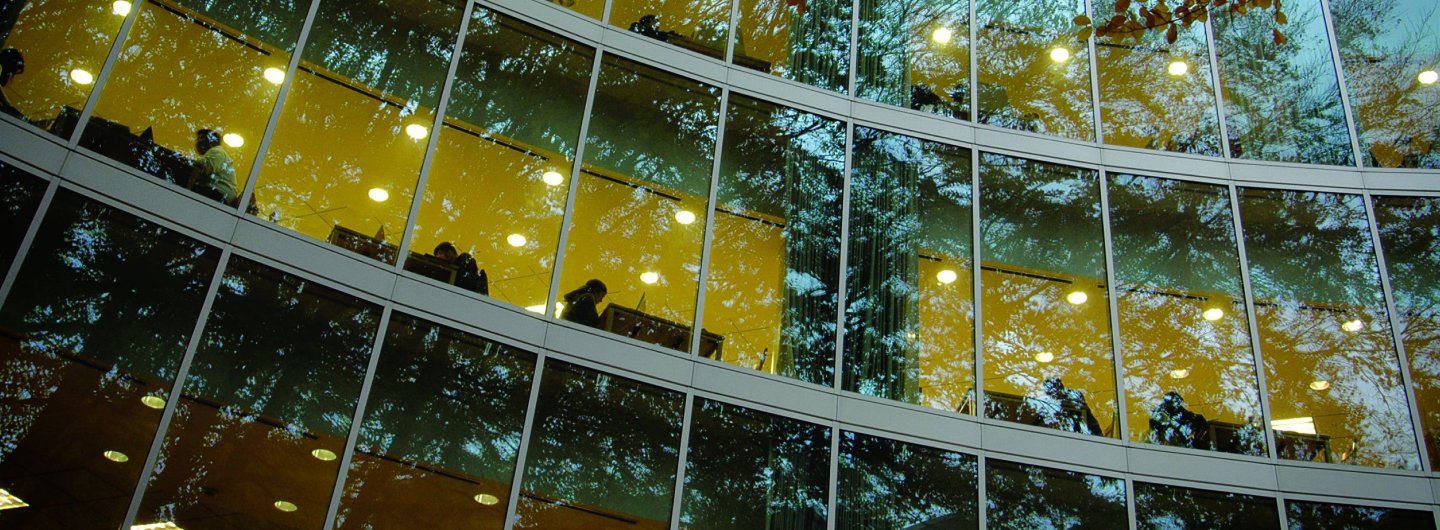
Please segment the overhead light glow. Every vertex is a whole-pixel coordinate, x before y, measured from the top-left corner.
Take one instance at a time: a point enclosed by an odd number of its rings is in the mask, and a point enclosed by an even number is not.
[[[0,489],[0,510],[4,510],[22,508],[30,506],[25,502],[4,489]]]
[[[129,530],[184,530],[174,523],[166,521],[168,522],[164,522],[136,525],[132,525]]]
[[[936,276],[938,281],[943,284],[949,284],[954,282],[958,279],[958,275],[955,270],[946,269],[938,272]]]
[[[244,139],[241,135],[234,133],[227,133],[222,136],[223,142],[228,146],[235,148],[243,147],[244,143]]]
[[[369,198],[376,202],[383,202],[389,199],[388,191],[382,188],[377,188],[369,189],[368,194]]]
[[[1190,375],[1189,369],[1175,369],[1169,371],[1168,375],[1173,379],[1184,379]]]
[[[542,180],[547,184],[553,186],[558,186],[564,182],[564,176],[557,171],[551,170],[545,172],[542,176]]]
[[[1428,85],[1434,84],[1438,81],[1440,81],[1440,73],[1434,70],[1427,70],[1419,73],[1417,77],[1418,81],[1423,84]]]
[[[1054,360],[1054,354],[1051,352],[1045,351],[1047,352],[1041,352],[1035,355],[1035,360],[1041,363],[1048,363]]]
[[[332,451],[322,448],[318,448],[311,451],[312,456],[318,460],[327,462],[336,460],[338,456]]]
[[[953,36],[952,30],[944,27],[936,28],[932,33],[932,38],[936,43],[943,44],[949,43]]]
[[[1202,317],[1208,321],[1216,321],[1224,317],[1224,311],[1220,308],[1216,307],[1207,309],[1202,312]]]
[[[113,462],[120,463],[128,462],[129,458],[128,455],[124,454],[123,452],[111,450],[107,450],[102,453],[105,458]]]
[[[1309,384],[1309,388],[1316,391],[1322,391],[1327,390],[1331,387],[1331,383],[1326,380],[1317,380],[1313,381]]]
[[[285,512],[294,512],[298,510],[298,506],[291,502],[283,500],[276,500],[273,504],[276,509]]]
[[[498,504],[499,498],[493,495],[485,493],[475,495],[473,498],[476,502],[487,506]]]
[[[646,272],[641,274],[641,282],[648,284],[654,284],[658,282],[659,278],[658,273],[654,272]]]
[[[278,85],[282,83],[285,79],[285,72],[279,68],[269,67],[264,70],[262,75],[265,80],[273,84]]]
[[[525,236],[517,233],[518,234],[511,234],[507,236],[506,240],[509,245],[513,247],[521,247],[527,244],[528,240]]]
[[[681,210],[675,213],[676,222],[686,225],[692,224],[696,220],[696,216],[694,213],[687,210]]]
[[[112,11],[115,15],[124,16],[128,15],[132,8],[131,2],[124,0],[117,0],[112,3]]]
[[[1342,323],[1341,328],[1345,331],[1353,333],[1361,330],[1364,326],[1364,322],[1359,319],[1354,319]]]
[[[1057,47],[1049,51],[1049,56],[1053,62],[1060,63],[1069,60],[1071,56],[1071,52],[1065,47]]]
[[[1186,75],[1188,72],[1188,64],[1183,61],[1178,61],[1178,60],[1170,63],[1167,68],[1167,71],[1170,75],[1178,77]]]
[[[405,131],[407,135],[414,139],[424,139],[428,134],[428,130],[425,126],[418,124],[410,124],[405,127]]]
[[[1083,291],[1077,290],[1069,293],[1066,297],[1066,299],[1070,304],[1077,305],[1083,304],[1088,301],[1088,295]]]
[[[158,410],[163,409],[166,405],[166,400],[161,397],[153,395],[148,395],[141,398],[142,404],[150,408]]]
[[[1293,432],[1307,434],[1316,434],[1313,417],[1299,417],[1295,418],[1279,419],[1272,420],[1271,425],[1272,429],[1279,431]]]
[[[70,71],[69,74],[70,78],[76,83],[82,85],[88,85],[94,82],[94,76],[86,70],[77,68]]]

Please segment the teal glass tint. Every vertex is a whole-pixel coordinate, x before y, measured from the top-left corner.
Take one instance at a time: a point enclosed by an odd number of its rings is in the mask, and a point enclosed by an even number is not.
[[[567,530],[577,528],[615,529],[634,528],[658,530],[668,528],[676,479],[685,396],[678,392],[562,362],[551,360],[546,362],[533,420],[515,528]]]
[[[970,48],[969,2],[965,0],[878,0],[859,3],[858,53],[855,68],[856,96],[870,100],[962,119],[970,120]]]
[[[850,214],[844,346],[845,366],[843,389],[942,409],[974,413],[964,406],[974,400],[974,333],[972,229],[972,167],[971,150],[863,127],[855,127],[849,206]]]
[[[986,459],[986,479],[987,529],[1026,530],[1041,528],[1123,528],[1128,526],[1125,483],[1122,479],[1009,462],[995,459]]]
[[[244,258],[232,256],[221,283],[165,437],[159,465],[147,483],[135,524],[172,523],[185,529],[228,526],[317,528],[323,524],[339,469],[339,460],[325,456],[343,454],[380,318],[380,308],[340,292]]]
[[[822,530],[827,526],[830,443],[831,428],[697,397],[692,418],[680,525],[686,528],[714,530],[746,530],[760,528],[783,528],[799,530]]]
[[[0,511],[0,527],[30,529],[118,527],[123,520],[157,428],[217,264],[219,250],[66,190],[59,190],[50,205],[0,315],[0,427],[0,487],[29,505],[23,509]]]
[[[337,528],[411,528],[419,526],[456,529],[497,530],[503,527],[534,369],[535,355],[401,313],[393,313],[390,319],[337,517]],[[334,458],[334,453],[311,453],[318,458]]]
[[[1418,408],[1423,431],[1424,446],[1432,462],[1440,462],[1440,197],[1402,197],[1375,197],[1374,211],[1394,299],[1400,337],[1409,364],[1412,395]]]
[[[732,93],[728,110],[706,289],[705,318],[700,354],[726,362],[822,385],[832,385],[839,287],[845,132],[843,123]]]
[[[732,63],[738,66],[772,74],[843,94],[849,91],[850,48],[853,6],[850,0],[736,0],[738,7]]]
[[[1078,28],[1072,23],[1075,16],[1085,14],[1085,2],[1074,0],[1046,0],[1026,2],[1003,0],[976,0],[976,48],[978,84],[976,94],[978,123],[1081,140],[1091,140],[1095,138],[1089,50],[1087,43],[1076,38]]]
[[[1414,530],[1432,529],[1436,527],[1433,513],[1427,510],[1369,507],[1364,506],[1296,501],[1287,501],[1286,506],[1287,518],[1289,523],[1288,530],[1308,530],[1317,529],[1340,530],[1376,530],[1402,528]]]
[[[978,527],[978,479],[977,460],[974,456],[842,430],[840,444],[839,482],[837,486],[837,529],[895,530],[935,528],[973,529]]]
[[[1356,129],[1359,136],[1360,156],[1366,167],[1387,167],[1440,169],[1440,73],[1440,33],[1432,29],[1440,26],[1440,11],[1431,0],[1391,0],[1380,2],[1361,0],[1331,0],[1329,4]]]
[[[10,228],[0,233],[0,279],[8,273],[23,242],[26,232],[38,210],[46,188],[46,181],[34,176],[15,166],[0,161],[0,223]]]

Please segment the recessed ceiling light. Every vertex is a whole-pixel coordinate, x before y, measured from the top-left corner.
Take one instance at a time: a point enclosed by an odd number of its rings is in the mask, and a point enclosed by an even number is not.
[[[1074,305],[1078,305],[1083,304],[1088,301],[1088,295],[1083,291],[1077,290],[1069,293],[1066,297],[1067,302]]]
[[[1046,351],[1038,353],[1034,356],[1035,360],[1041,363],[1048,363],[1054,360],[1054,353]]]
[[[234,148],[238,148],[244,146],[244,139],[241,135],[234,133],[227,133],[222,136],[223,142],[227,145]]]
[[[1167,68],[1167,72],[1172,76],[1180,77],[1186,75],[1189,69],[1187,62],[1177,60],[1170,63]]]
[[[318,460],[327,462],[336,460],[337,456],[335,452],[322,448],[318,448],[311,451],[312,456]]]
[[[1190,371],[1187,369],[1175,369],[1169,371],[1168,375],[1173,379],[1184,379],[1190,375]]]
[[[123,463],[128,462],[129,458],[128,456],[122,452],[113,450],[107,450],[102,453],[107,460],[118,463]]]
[[[163,409],[166,405],[166,400],[160,396],[148,395],[141,398],[141,402],[146,406],[153,409]]]
[[[418,124],[410,124],[405,127],[405,131],[407,135],[414,139],[424,139],[428,134],[428,130],[425,126]]]
[[[21,508],[30,506],[25,502],[4,489],[0,489],[0,510],[4,510]]]
[[[276,500],[273,504],[276,509],[285,512],[294,512],[298,510],[298,506],[291,502],[283,500]]]
[[[691,224],[696,221],[696,216],[694,213],[687,210],[678,210],[675,215],[676,221],[682,224],[687,225]]]
[[[369,198],[376,202],[383,202],[389,199],[389,194],[387,190],[377,187],[369,190],[367,194]]]
[[[654,272],[646,272],[641,274],[641,282],[648,284],[653,284],[658,282],[659,278],[658,273]]]
[[[1353,333],[1362,330],[1364,326],[1364,322],[1359,319],[1354,319],[1342,323],[1341,328],[1345,331]]]
[[[936,276],[938,281],[943,284],[948,284],[952,283],[958,279],[958,275],[955,270],[946,269],[938,272]]]
[[[474,500],[478,503],[489,506],[494,505],[499,503],[499,498],[493,495],[485,493],[474,495]]]
[[[936,28],[932,33],[932,38],[936,43],[943,44],[949,43],[953,36],[953,32],[949,29],[944,27]]]
[[[279,85],[285,80],[285,72],[279,68],[269,67],[264,70],[262,74],[264,79],[272,84]]]
[[[86,70],[77,68],[70,71],[69,74],[70,78],[76,83],[82,85],[88,85],[94,82],[94,75]]]
[[[1297,417],[1272,420],[1271,425],[1272,429],[1280,431],[1294,432],[1308,434],[1316,434],[1316,431],[1313,417]]]
[[[1052,61],[1059,63],[1069,60],[1071,56],[1071,51],[1064,47],[1056,47],[1049,51],[1049,56]]]
[[[138,525],[134,525],[130,527],[130,530],[184,530],[173,522],[160,522],[158,523],[154,523]]]
[[[1418,81],[1423,84],[1430,85],[1434,84],[1438,81],[1440,81],[1440,73],[1434,70],[1427,70],[1419,73],[1417,77]]]
[[[1313,381],[1309,384],[1309,388],[1316,391],[1322,391],[1327,390],[1331,387],[1331,383],[1326,380],[1317,380]]]
[[[1216,307],[1207,309],[1202,312],[1202,317],[1208,321],[1216,321],[1224,317],[1224,312],[1221,308]]]
[[[521,247],[527,244],[528,241],[526,237],[523,235],[517,233],[515,234],[511,234],[507,236],[506,240],[509,245],[513,247]]]
[[[131,2],[124,0],[117,0],[112,3],[112,11],[115,15],[124,16],[128,15],[132,8]]]
[[[542,176],[542,180],[547,184],[553,186],[558,186],[564,182],[564,176],[557,171],[551,170],[545,172]]]

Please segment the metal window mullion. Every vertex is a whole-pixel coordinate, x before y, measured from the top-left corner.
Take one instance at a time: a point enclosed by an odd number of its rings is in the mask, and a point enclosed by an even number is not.
[[[1401,323],[1394,298],[1393,287],[1388,274],[1388,266],[1383,249],[1373,198],[1367,190],[1362,194],[1366,207],[1367,219],[1374,248],[1384,300],[1400,371],[1402,386],[1411,419],[1413,432],[1416,438],[1420,469],[1427,470],[1431,468],[1421,417],[1412,381],[1408,352],[1404,343]]]
[[[843,370],[844,364],[845,317],[847,302],[847,278],[849,266],[848,259],[850,221],[850,207],[853,164],[854,132],[855,126],[853,122],[846,122],[844,175],[842,192],[841,219],[838,266],[839,274],[836,296],[837,314],[834,350],[833,387],[837,391],[844,388]]]
[[[570,181],[567,187],[567,198],[561,221],[560,232],[558,236],[554,266],[549,289],[546,300],[544,318],[555,318],[555,310],[561,277],[565,262],[565,253],[577,198],[583,160],[594,102],[598,93],[598,82],[602,68],[603,51],[595,47],[591,73],[574,155],[570,172]]]
[[[1098,56],[1096,46],[1096,39],[1092,32],[1092,37],[1086,40],[1086,46],[1089,53],[1089,75],[1091,84],[1092,120],[1095,134],[1093,139],[1097,145],[1104,145],[1104,133],[1098,79]],[[1084,0],[1084,8],[1086,16],[1090,18],[1093,26],[1092,4],[1091,0]]]
[[[1233,184],[1228,186],[1230,196],[1232,219],[1237,248],[1243,295],[1250,334],[1254,367],[1261,409],[1261,428],[1265,434],[1267,456],[1273,465],[1278,463],[1278,451],[1275,446],[1275,436],[1271,427],[1271,414],[1268,385],[1254,298],[1249,269],[1249,263],[1244,236],[1243,224],[1240,214],[1238,188]]]
[[[1128,411],[1124,377],[1124,351],[1119,324],[1118,298],[1120,294],[1116,281],[1113,251],[1113,242],[1108,194],[1108,172],[1102,170],[1098,175],[1098,184],[1100,193],[1102,229],[1104,250],[1105,280],[1107,284],[1107,300],[1112,347],[1112,356],[1116,398],[1117,429],[1116,438],[1123,442],[1129,439]]]
[[[1286,500],[1284,494],[1276,492],[1275,500],[1281,529],[1287,529],[1291,528],[1289,524],[1287,507],[1286,506]]]
[[[77,120],[75,128],[66,142],[67,147],[72,150],[77,147],[85,127],[98,103],[99,98],[124,49],[129,33],[138,19],[144,7],[144,0],[132,6],[130,13],[126,16],[117,33],[107,57],[95,79],[95,83],[87,96],[86,101]]]
[[[976,455],[977,483],[977,514],[978,530],[988,530],[987,480],[987,458],[985,452],[981,451]]]
[[[1342,105],[1347,122],[1347,128],[1351,143],[1354,166],[1358,169],[1363,169],[1364,165],[1359,140],[1359,128],[1349,99],[1346,78],[1339,48],[1336,30],[1330,8],[1330,0],[1320,0],[1323,20],[1327,30],[1326,35],[1331,57],[1334,64],[1336,81]]]
[[[979,122],[978,95],[978,54],[977,3],[981,0],[967,0],[968,8],[968,27],[969,49],[968,65],[969,69],[968,76],[969,82],[968,93],[970,121],[972,125]]]
[[[4,304],[18,277],[19,272],[38,233],[39,229],[51,203],[59,187],[59,178],[49,180],[40,201],[37,205],[34,215],[22,238],[8,270],[0,284],[0,308],[4,308]]]
[[[847,94],[853,98],[856,94],[856,87],[858,83],[858,76],[857,72],[859,67],[858,60],[860,10],[862,0],[852,0],[852,15],[849,39],[850,46],[848,56],[849,66],[849,70],[847,78]]]
[[[613,6],[614,0],[604,0],[604,4],[602,8],[601,21],[603,23],[608,24],[610,20],[611,11]]]
[[[436,152],[440,134],[444,125],[444,120],[459,63],[463,52],[464,42],[475,3],[467,1],[462,11],[462,16],[451,59],[436,108],[436,116],[433,122],[412,197],[412,200],[393,270],[397,272],[402,271],[407,258],[417,224],[417,216],[423,200],[423,195]]]
[[[1212,83],[1212,91],[1214,95],[1216,117],[1219,133],[1221,158],[1227,161],[1231,159],[1231,154],[1229,148],[1228,128],[1226,124],[1226,112],[1220,73],[1220,63],[1218,57],[1216,34],[1214,30],[1213,11],[1204,23],[1208,53],[1210,61],[1210,72]]]
[[[692,430],[693,414],[695,396],[693,387],[686,391],[682,424],[675,483],[673,493],[669,524],[669,530],[681,530],[680,523],[680,518],[682,514],[683,490],[685,480],[689,443]],[[694,365],[692,362],[692,379]]]
[[[715,219],[718,209],[716,205],[721,174],[721,163],[728,115],[730,91],[728,84],[722,88],[719,104],[719,116],[712,161],[712,172],[710,176],[704,231],[702,237],[701,261],[698,273],[696,303],[692,325],[691,342],[687,351],[692,355],[698,355],[702,336],[704,309],[707,292],[707,281],[712,253],[713,235],[715,224]]]
[[[333,528],[344,491],[349,469],[356,447],[376,374],[379,359],[388,331],[389,323],[394,310],[388,302],[382,310],[360,391],[352,416],[352,422],[339,463],[339,467],[326,513],[324,529]]]
[[[529,443],[533,433],[539,393],[541,389],[541,382],[547,357],[543,350],[536,358],[532,376],[532,381],[525,414],[524,422],[516,454],[512,480],[506,507],[503,530],[513,530],[517,522],[518,500],[521,494]]]
[[[1137,497],[1135,491],[1135,482],[1133,478],[1127,474],[1124,480],[1125,487],[1128,530],[1138,530],[1137,501]]]
[[[205,296],[201,306],[172,385],[167,394],[167,400],[141,470],[140,474],[129,501],[126,513],[118,530],[127,530],[133,526],[138,515],[145,490],[155,469],[169,428],[183,395],[184,384],[203,336],[203,331],[207,323],[232,254],[231,248],[227,247],[222,249]]]
[[[979,149],[971,148],[971,206],[972,286],[972,302],[974,374],[973,395],[971,401],[974,405],[972,412],[976,418],[983,418],[985,407],[984,374],[984,356],[983,352],[984,342],[982,315],[983,309],[983,269],[982,265],[983,255],[981,220],[981,194]]]
[[[836,530],[838,523],[838,512],[837,514],[839,483],[839,449],[841,432],[838,415],[838,402],[836,420],[830,425],[831,437],[829,467],[828,494],[826,518],[827,530]]]
[[[732,0],[729,20],[728,24],[729,38],[727,38],[726,49],[724,52],[724,60],[727,65],[733,65],[733,60],[736,42],[739,40],[739,26],[738,22],[739,16],[739,2],[742,0]]]

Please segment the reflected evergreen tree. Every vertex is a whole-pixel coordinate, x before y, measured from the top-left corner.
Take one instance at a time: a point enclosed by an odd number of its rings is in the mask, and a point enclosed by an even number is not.
[[[1135,494],[1137,527],[1142,530],[1258,530],[1279,528],[1279,517],[1274,499],[1233,493],[1193,489],[1140,482],[1135,482]]]
[[[1124,480],[989,459],[987,459],[986,495],[988,528],[1010,530],[1034,530],[1047,529],[1092,530],[1124,528],[1128,525]]]
[[[845,431],[842,435],[837,506],[837,530],[928,530],[944,528],[976,528],[978,524],[977,480],[978,476],[976,458],[969,455]]]
[[[786,77],[806,84],[844,93],[848,92],[848,74],[850,59],[850,41],[852,10],[852,2],[837,0],[788,0],[785,12],[789,15],[788,66],[778,72]]]

